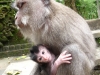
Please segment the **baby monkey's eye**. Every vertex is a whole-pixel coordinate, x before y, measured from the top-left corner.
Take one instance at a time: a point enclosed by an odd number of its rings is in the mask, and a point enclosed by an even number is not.
[[[42,57],[40,57],[39,60],[42,60]]]
[[[44,52],[43,50],[42,54],[46,53]]]

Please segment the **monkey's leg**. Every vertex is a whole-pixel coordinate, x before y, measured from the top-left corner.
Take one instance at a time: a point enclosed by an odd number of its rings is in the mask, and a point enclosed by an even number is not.
[[[57,72],[57,75],[90,75],[91,70],[92,68],[91,63],[88,57],[87,58],[87,54],[83,52],[83,51],[77,44],[74,44],[66,46],[63,50],[67,50],[68,52],[72,54],[72,59],[71,64],[64,64],[60,66]]]

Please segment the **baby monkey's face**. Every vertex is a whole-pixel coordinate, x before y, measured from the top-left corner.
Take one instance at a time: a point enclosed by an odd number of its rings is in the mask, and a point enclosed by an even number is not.
[[[50,62],[52,58],[51,55],[51,54],[47,48],[42,46],[39,46],[38,50],[39,48],[39,52],[34,54],[38,55],[37,56],[37,61],[40,62],[46,63]]]

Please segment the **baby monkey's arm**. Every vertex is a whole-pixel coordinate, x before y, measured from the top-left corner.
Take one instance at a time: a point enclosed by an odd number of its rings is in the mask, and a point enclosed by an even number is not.
[[[62,52],[55,62],[51,65],[51,74],[49,75],[56,75],[57,70],[60,65],[64,63],[70,63],[71,58],[72,60],[71,54],[67,54],[67,51],[63,51],[65,52]]]

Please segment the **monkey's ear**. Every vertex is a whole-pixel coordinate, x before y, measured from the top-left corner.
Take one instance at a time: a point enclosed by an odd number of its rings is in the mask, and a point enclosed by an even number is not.
[[[48,6],[50,4],[50,0],[41,0],[45,6]]]

